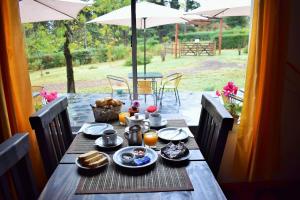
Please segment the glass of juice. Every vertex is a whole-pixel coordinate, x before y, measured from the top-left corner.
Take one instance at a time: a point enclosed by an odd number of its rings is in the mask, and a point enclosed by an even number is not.
[[[122,112],[120,113],[119,114],[119,119],[120,125],[126,125],[126,117],[129,117],[131,115],[127,112]]]
[[[145,133],[144,134],[144,143],[146,147],[152,148],[156,148],[156,144],[158,140],[158,135],[156,131],[157,130],[150,130]]]

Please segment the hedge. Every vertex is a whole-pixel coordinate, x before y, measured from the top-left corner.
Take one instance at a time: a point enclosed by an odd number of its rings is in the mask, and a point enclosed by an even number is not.
[[[229,49],[240,48],[244,48],[248,43],[248,41],[249,35],[244,33],[245,34],[233,34],[223,35],[222,38],[222,49]],[[219,40],[218,36],[217,35],[214,39],[217,45]]]

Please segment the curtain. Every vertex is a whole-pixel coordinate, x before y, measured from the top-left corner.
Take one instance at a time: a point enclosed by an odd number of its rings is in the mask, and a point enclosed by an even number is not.
[[[240,125],[237,137],[237,141],[234,161],[233,173],[237,179],[248,181],[255,181],[272,180],[280,168],[280,161],[279,157],[280,145],[280,119],[283,83],[284,72],[283,63],[283,59],[285,55],[284,47],[286,40],[287,24],[284,18],[287,6],[283,0],[253,0],[253,10],[252,27],[249,46],[249,53],[246,80],[244,102]]]
[[[1,125],[0,142],[8,138],[13,134],[19,132],[29,132],[30,144],[30,156],[32,163],[34,172],[39,188],[41,189],[46,180],[40,154],[35,135],[31,129],[29,121],[29,117],[33,112],[31,88],[28,68],[24,45],[22,28],[19,13],[19,1],[11,0],[2,0],[0,6],[0,64],[1,68],[0,73],[0,85]]]

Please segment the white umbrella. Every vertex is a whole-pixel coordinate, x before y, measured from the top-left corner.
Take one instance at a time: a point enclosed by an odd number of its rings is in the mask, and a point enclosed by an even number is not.
[[[210,18],[218,18],[220,19],[220,23],[219,44],[219,54],[221,53],[222,35],[223,17],[238,16],[250,16],[251,14],[251,0],[201,0],[200,3],[201,7],[200,7],[189,12],[187,13],[190,14],[194,15],[196,14]]]
[[[19,2],[21,21],[22,23],[37,22],[55,20],[68,20],[75,19],[77,15],[80,11],[82,9],[86,6],[91,4],[91,2],[85,2],[78,0],[20,0]]]
[[[189,12],[188,14],[197,14],[208,17],[216,17],[220,18],[232,16],[250,16],[251,6],[251,0],[201,0],[200,3],[201,7],[200,7]]]
[[[146,50],[145,42],[146,44],[145,37],[145,29],[148,28],[162,25],[178,23],[184,23],[189,20],[184,19],[183,14],[181,11],[171,8],[152,3],[145,2],[136,3],[136,28],[140,29],[144,29],[144,73],[146,73]],[[131,26],[131,17],[130,12],[131,6],[126,6],[96,18],[86,23],[97,23],[114,25]]]

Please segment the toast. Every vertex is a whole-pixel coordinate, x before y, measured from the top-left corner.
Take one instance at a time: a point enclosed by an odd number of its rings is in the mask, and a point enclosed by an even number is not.
[[[82,162],[91,158],[94,157],[100,153],[97,151],[90,151],[88,152],[78,156],[78,160],[81,162]]]

